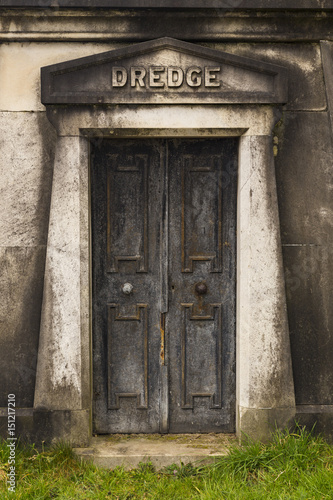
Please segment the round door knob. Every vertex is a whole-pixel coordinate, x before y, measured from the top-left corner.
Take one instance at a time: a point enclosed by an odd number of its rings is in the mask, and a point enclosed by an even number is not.
[[[132,293],[133,289],[133,285],[130,283],[127,283],[123,284],[122,288],[122,292],[127,295],[130,295]]]
[[[195,285],[195,292],[200,295],[202,295],[206,294],[208,289],[206,284],[204,282],[200,282]]]

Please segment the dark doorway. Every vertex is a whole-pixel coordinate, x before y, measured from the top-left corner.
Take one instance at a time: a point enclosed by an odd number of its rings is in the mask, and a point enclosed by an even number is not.
[[[92,252],[94,433],[207,432],[235,432],[235,327],[236,245],[237,139],[106,139],[92,145],[91,180],[92,202]]]

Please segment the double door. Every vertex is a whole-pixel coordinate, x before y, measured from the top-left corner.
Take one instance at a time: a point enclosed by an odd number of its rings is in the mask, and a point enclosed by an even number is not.
[[[233,432],[235,424],[235,296],[236,240],[237,142],[234,138],[221,139],[105,139],[92,147],[91,162],[92,222],[93,387],[94,401],[94,433],[211,432]]]

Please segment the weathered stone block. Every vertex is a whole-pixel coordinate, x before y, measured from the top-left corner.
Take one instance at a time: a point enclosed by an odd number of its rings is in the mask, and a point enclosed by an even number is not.
[[[33,403],[37,357],[40,318],[42,299],[45,256],[45,246],[33,247],[0,247],[0,338],[1,380],[0,407],[7,407],[7,395],[13,392],[16,396],[16,406],[21,407],[31,407]]]
[[[333,176],[332,166],[333,160],[333,154],[328,113],[286,113],[275,132],[278,139],[278,153],[276,157],[276,170],[280,213],[282,244],[321,244],[332,240],[333,236],[332,228],[333,224],[332,198]]]
[[[239,43],[216,44],[212,47],[234,54],[240,55],[283,66],[288,70],[288,102],[285,108],[292,110],[324,110],[326,107],[326,99],[321,57],[320,48],[320,44],[305,44],[295,43],[291,44],[281,43],[277,44],[253,43],[249,44]]]
[[[114,47],[109,44],[55,43],[17,43],[9,44],[5,43],[0,45],[0,58],[1,62],[0,83],[0,110],[9,111],[42,111],[46,108],[41,104],[40,81],[40,68],[47,65],[110,50]]]
[[[43,113],[0,113],[0,174],[1,178],[0,193],[0,246],[30,246],[46,244],[52,178],[55,132]]]
[[[289,323],[290,332],[296,400],[296,404],[333,404],[333,395],[332,391],[333,383],[332,358],[333,346],[333,314],[330,297],[332,292],[333,272],[332,256],[333,252],[331,245],[319,245],[315,246],[303,245],[299,246],[288,246],[283,248],[285,268]]]
[[[333,319],[330,303],[333,275],[332,254],[333,222],[332,199],[333,176],[332,167],[333,156],[328,113],[287,113],[277,129],[276,134],[279,140],[276,162],[281,228],[286,278],[287,298],[296,398],[297,404],[333,404],[332,394],[333,378],[332,365],[333,337],[332,333]]]

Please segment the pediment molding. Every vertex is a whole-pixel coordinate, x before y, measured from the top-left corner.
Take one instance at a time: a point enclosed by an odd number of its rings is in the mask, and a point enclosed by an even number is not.
[[[287,102],[287,70],[283,67],[231,54],[170,38],[162,38],[118,49],[41,68],[42,104],[104,104],[220,104],[279,104]]]

